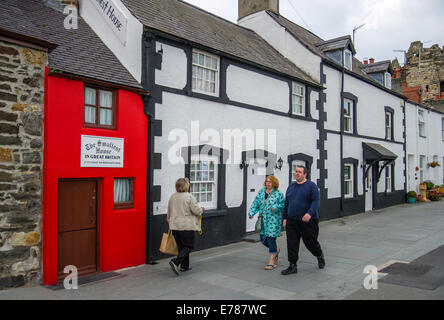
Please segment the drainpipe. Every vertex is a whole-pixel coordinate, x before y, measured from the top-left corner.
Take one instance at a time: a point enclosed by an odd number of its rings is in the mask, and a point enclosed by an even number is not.
[[[147,117],[147,130],[148,128],[147,137],[147,174],[146,215],[146,256],[145,261],[148,265],[153,262],[153,255],[151,247],[153,243],[153,202],[151,197],[153,190],[153,169],[154,149],[153,120],[154,116],[152,108],[153,102],[151,101],[152,97],[146,95],[143,99],[144,112]],[[144,32],[142,38],[142,85],[147,91],[152,92],[153,87],[152,80],[155,80],[149,78],[151,74],[150,70],[151,68],[151,64],[149,59],[153,50],[152,45],[153,41],[148,38],[146,32]]]
[[[343,155],[343,137],[344,126],[343,115],[344,95],[343,97],[344,91],[344,83],[345,75],[344,66],[342,69],[341,83],[341,87],[340,110],[340,143],[340,157],[341,161],[340,176],[341,179],[340,188],[341,199],[340,204],[340,217],[344,216],[343,215],[343,204],[344,198],[343,194],[344,190],[343,181],[344,170],[343,161],[344,156]]]

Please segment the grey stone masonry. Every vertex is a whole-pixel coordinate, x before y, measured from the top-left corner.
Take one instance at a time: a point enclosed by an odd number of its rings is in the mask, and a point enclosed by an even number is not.
[[[0,41],[0,290],[39,282],[41,277],[42,225],[42,174],[43,150],[44,74],[48,59],[46,52],[36,50]]]

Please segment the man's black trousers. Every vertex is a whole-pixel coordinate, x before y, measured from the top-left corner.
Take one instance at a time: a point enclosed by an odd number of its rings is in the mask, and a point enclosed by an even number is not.
[[[179,266],[180,265],[184,269],[189,268],[189,253],[193,250],[194,246],[195,235],[195,231],[184,231],[172,230],[173,235],[176,241],[178,248],[178,255],[176,258],[172,259],[175,264]]]
[[[288,261],[295,264],[297,263],[299,256],[298,257],[301,237],[306,247],[314,256],[318,257],[322,255],[322,250],[320,245],[317,239],[318,237],[319,229],[318,225],[320,220],[311,218],[309,222],[304,222],[299,220],[288,218],[286,225],[287,246],[288,256]]]

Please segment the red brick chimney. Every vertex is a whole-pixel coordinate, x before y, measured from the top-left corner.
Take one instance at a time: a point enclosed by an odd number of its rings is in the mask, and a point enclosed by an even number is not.
[[[364,58],[363,63],[364,65],[368,65],[368,58]]]
[[[375,59],[373,58],[371,58],[369,59],[370,63],[371,64],[375,62]]]

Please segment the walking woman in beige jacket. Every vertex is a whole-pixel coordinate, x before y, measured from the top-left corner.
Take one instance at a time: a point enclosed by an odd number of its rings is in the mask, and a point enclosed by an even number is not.
[[[194,247],[195,232],[201,230],[200,218],[204,210],[204,207],[199,207],[197,201],[193,195],[188,192],[190,185],[188,178],[181,178],[176,181],[175,187],[177,192],[170,197],[168,204],[167,221],[178,246],[178,253],[177,257],[172,259],[169,263],[173,271],[177,275],[179,275],[179,267],[182,272],[190,270],[189,263],[189,255]]]

